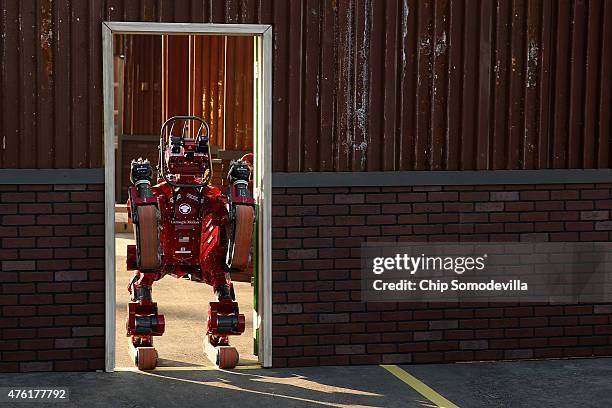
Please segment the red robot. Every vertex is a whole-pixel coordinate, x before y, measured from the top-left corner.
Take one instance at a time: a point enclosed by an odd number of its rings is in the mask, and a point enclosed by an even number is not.
[[[229,335],[241,335],[245,329],[245,317],[239,310],[230,276],[231,272],[245,269],[250,261],[255,205],[249,186],[252,170],[252,155],[245,155],[240,160],[232,161],[228,174],[229,190],[224,195],[219,188],[210,184],[213,172],[209,141],[209,126],[200,118],[192,116],[176,116],[167,120],[161,127],[157,184],[153,185],[153,169],[148,160],[133,160],[131,164],[131,184],[129,188],[127,205],[129,221],[133,223],[136,243],[127,247],[127,269],[136,271],[128,286],[132,298],[128,305],[126,326],[132,358],[139,369],[154,369],[157,363],[157,353],[153,345],[153,338],[164,333],[164,316],[158,312],[157,304],[152,300],[152,284],[166,275],[205,283],[212,286],[217,301],[209,304],[206,328],[205,350],[220,368],[233,368],[238,362],[238,351],[229,345]],[[175,136],[175,128],[180,131]]]

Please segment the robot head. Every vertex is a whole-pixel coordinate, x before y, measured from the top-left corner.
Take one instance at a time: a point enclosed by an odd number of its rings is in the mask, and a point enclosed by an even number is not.
[[[203,119],[193,116],[174,116],[167,120],[162,126],[160,134],[160,145],[159,168],[161,178],[175,187],[201,187],[207,185],[212,177],[212,162],[208,141],[209,127]],[[173,132],[176,123],[180,133]]]

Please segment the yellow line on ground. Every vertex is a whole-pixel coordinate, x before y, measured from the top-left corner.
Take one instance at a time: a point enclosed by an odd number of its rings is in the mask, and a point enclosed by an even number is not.
[[[153,370],[148,371],[205,371],[222,370],[215,366],[181,366],[171,367],[164,366],[160,367],[157,367]],[[257,364],[252,365],[245,365],[237,366],[233,369],[240,370],[258,369],[262,367]],[[135,367],[115,367],[114,371],[123,372],[133,372],[140,371]]]
[[[448,400],[431,388],[401,368],[396,365],[380,365],[385,369],[426,398],[441,408],[459,408],[458,406]]]

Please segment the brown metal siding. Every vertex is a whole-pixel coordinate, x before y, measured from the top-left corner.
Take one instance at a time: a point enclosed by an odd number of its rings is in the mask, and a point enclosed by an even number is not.
[[[193,54],[195,57],[192,96],[192,105],[194,114],[205,119],[210,127],[210,144],[218,146],[223,146],[223,112],[224,108],[223,97],[224,93],[225,37],[221,36],[198,36],[193,38],[195,49]]]
[[[102,163],[101,20],[130,21],[261,23],[274,25],[273,76],[273,169],[277,171],[312,171],[470,169],[595,168],[610,167],[610,113],[612,109],[612,3],[608,1],[505,0],[487,1],[306,0],[289,2],[285,0],[177,1],[163,0],[25,1],[0,0],[1,101],[3,146],[0,156],[1,168],[55,168],[100,167]]]
[[[162,36],[133,35],[120,36],[125,60],[123,96],[124,94],[123,134],[134,135],[157,135],[161,126],[162,115],[161,110],[162,79],[161,66],[161,54]]]
[[[225,137],[222,145],[224,149],[248,151],[253,149],[253,53],[254,41],[251,37],[228,36],[227,41],[225,92],[225,104],[223,108],[225,112]]]
[[[253,38],[244,36],[192,36],[192,70],[190,75],[192,79],[191,102],[191,113],[204,118],[209,124],[211,131],[211,144],[218,146],[222,149],[231,150],[253,151],[253,52],[254,42]]]

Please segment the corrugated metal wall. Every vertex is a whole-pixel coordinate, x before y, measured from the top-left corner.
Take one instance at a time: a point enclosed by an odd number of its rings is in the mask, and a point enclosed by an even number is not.
[[[126,35],[118,37],[122,49],[120,53],[124,55],[125,64],[123,94],[123,134],[134,135],[154,135],[159,134],[160,122],[162,118],[162,86],[161,57],[162,36]]]
[[[254,39],[249,37],[228,36],[226,54],[225,107],[225,134],[223,144],[225,150],[253,151],[253,126],[254,74]]]
[[[223,36],[197,35],[191,37],[191,70],[188,78],[183,81],[191,81],[191,91],[190,112],[205,119],[209,125],[211,131],[210,140],[211,144],[225,150],[253,151],[253,109],[254,41],[252,37],[244,36]],[[186,88],[179,78],[177,82]],[[184,36],[171,36],[179,39]]]
[[[273,146],[274,171],[338,171],[355,170],[571,168],[610,167],[612,60],[612,1],[503,0],[489,1],[304,0],[300,1],[105,0],[77,1],[59,0],[23,1],[1,0],[0,28],[2,139],[1,167],[102,167],[101,20],[132,21],[265,23],[274,25]]]

